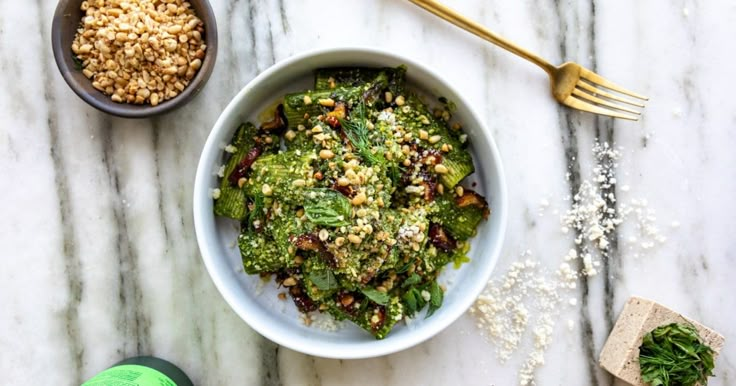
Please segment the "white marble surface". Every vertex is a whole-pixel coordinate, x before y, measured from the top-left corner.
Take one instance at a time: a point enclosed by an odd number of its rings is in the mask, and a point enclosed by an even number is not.
[[[589,151],[596,137],[624,147],[617,178],[631,190],[617,192],[622,199],[648,198],[666,242],[639,255],[620,247],[601,268],[601,274],[579,285],[572,295],[581,301],[563,309],[559,320],[573,320],[572,332],[558,322],[543,365],[534,373],[538,385],[610,385],[614,380],[597,366],[597,356],[614,319],[628,297],[635,294],[658,300],[718,330],[728,339],[711,385],[736,383],[736,302],[734,292],[736,193],[736,107],[732,39],[736,32],[736,1],[517,1],[445,0],[448,4],[555,62],[575,60],[652,98],[640,123],[599,119],[558,106],[548,94],[546,77],[538,69],[400,0],[346,1],[211,1],[218,18],[220,48],[213,76],[198,98],[174,113],[151,120],[124,120],[101,114],[77,98],[64,83],[53,62],[49,37],[54,1],[18,2],[0,0],[0,173],[2,177],[0,237],[0,370],[3,385],[44,384],[75,385],[123,357],[151,353],[177,363],[200,385],[272,384],[517,385],[519,368],[531,349],[528,341],[503,365],[496,358],[494,345],[483,340],[468,314],[437,337],[406,352],[371,360],[344,361],[313,358],[278,347],[257,335],[229,309],[208,278],[197,250],[191,215],[192,183],[200,149],[219,112],[242,86],[276,61],[313,48],[353,45],[382,47],[425,62],[453,82],[485,117],[504,157],[511,199],[510,220],[504,252],[495,276],[500,277],[525,249],[554,270],[574,241],[561,233],[556,209],[564,212],[579,180],[565,178],[567,171],[586,177],[595,163]],[[551,203],[544,216],[538,216],[542,198]]]

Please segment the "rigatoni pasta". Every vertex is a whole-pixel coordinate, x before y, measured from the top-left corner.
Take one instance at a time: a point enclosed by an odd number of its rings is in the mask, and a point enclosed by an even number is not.
[[[460,124],[450,124],[453,104],[441,97],[434,111],[405,85],[406,67],[395,68],[332,68],[316,70],[314,89],[286,95],[274,112],[274,119],[257,127],[250,123],[241,124],[226,151],[226,161],[215,197],[215,213],[241,221],[241,233],[238,241],[246,274],[275,275],[277,283],[287,289],[300,311],[329,313],[339,320],[350,320],[380,339],[385,337],[396,323],[427,308],[427,317],[441,306],[445,290],[437,283],[437,277],[448,263],[454,262],[458,265],[467,260],[470,239],[490,212],[484,196],[458,184],[475,169]]]

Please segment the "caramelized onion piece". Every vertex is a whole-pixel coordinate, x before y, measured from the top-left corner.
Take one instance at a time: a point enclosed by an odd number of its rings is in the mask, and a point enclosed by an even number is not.
[[[276,109],[274,114],[274,118],[270,121],[263,123],[260,127],[261,130],[266,131],[271,131],[275,132],[280,131],[286,129],[288,125],[284,112],[283,104],[279,104]]]
[[[441,225],[435,223],[431,223],[429,231],[429,238],[432,245],[445,252],[449,252],[455,249],[457,246],[456,240],[451,237],[444,229]]]
[[[484,197],[477,193],[469,189],[465,189],[463,195],[456,198],[455,201],[458,207],[475,206],[483,210],[483,215],[484,219],[487,219],[490,213],[489,207]]]
[[[304,234],[299,236],[291,236],[290,241],[295,245],[297,249],[308,251],[316,252],[320,258],[322,258],[329,267],[334,269],[337,268],[338,264],[337,260],[332,253],[330,253],[316,234]]]
[[[249,150],[245,157],[241,161],[228,177],[229,182],[234,186],[238,186],[238,181],[246,176],[250,168],[255,161],[260,155],[262,151],[261,148],[256,146]]]

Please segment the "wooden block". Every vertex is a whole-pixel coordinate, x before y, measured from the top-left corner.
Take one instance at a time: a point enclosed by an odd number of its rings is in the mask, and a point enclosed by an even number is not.
[[[714,360],[724,345],[723,336],[699,323],[650,300],[637,297],[633,297],[628,300],[621,313],[600,354],[599,364],[615,376],[633,385],[644,386],[648,384],[641,382],[639,360],[639,348],[642,342],[643,336],[660,326],[675,323],[691,323],[697,330],[703,342],[714,350]]]

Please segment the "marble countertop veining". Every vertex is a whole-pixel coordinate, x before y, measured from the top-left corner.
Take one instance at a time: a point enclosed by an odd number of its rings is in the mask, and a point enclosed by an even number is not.
[[[655,299],[720,331],[727,339],[711,385],[736,383],[736,286],[734,282],[736,211],[736,110],[733,38],[736,34],[736,1],[552,1],[446,0],[447,4],[556,63],[572,59],[652,98],[640,123],[616,121],[565,109],[551,100],[545,75],[534,67],[400,0],[326,1],[211,0],[218,22],[220,45],[215,71],[201,94],[183,109],[151,120],[124,120],[105,115],[84,104],[66,85],[55,67],[49,42],[54,1],[0,2],[0,174],[3,182],[0,191],[0,253],[0,370],[4,385],[43,384],[76,385],[120,359],[139,354],[153,354],[177,363],[200,385],[276,384],[518,385],[518,371],[533,345],[526,341],[505,364],[496,359],[496,347],[481,338],[473,317],[468,314],[430,341],[403,352],[369,360],[342,361],[310,357],[277,346],[253,332],[224,302],[203,268],[194,235],[191,204],[195,167],[206,136],[229,99],[254,76],[282,59],[309,49],[353,45],[379,47],[420,60],[448,78],[485,118],[500,148],[508,177],[511,208],[505,248],[494,277],[499,277],[527,250],[552,270],[573,244],[573,237],[560,237],[560,221],[551,209],[542,217],[540,201],[563,213],[571,205],[568,197],[597,164],[590,150],[596,138],[623,147],[616,178],[631,189],[617,191],[621,198],[646,198],[667,241],[638,254],[620,247],[598,268],[602,273],[584,282],[575,292],[580,302],[561,311],[560,320],[570,320],[572,330],[559,323],[535,377],[538,385],[611,385],[614,379],[597,365],[597,356],[620,309],[631,294]]]

